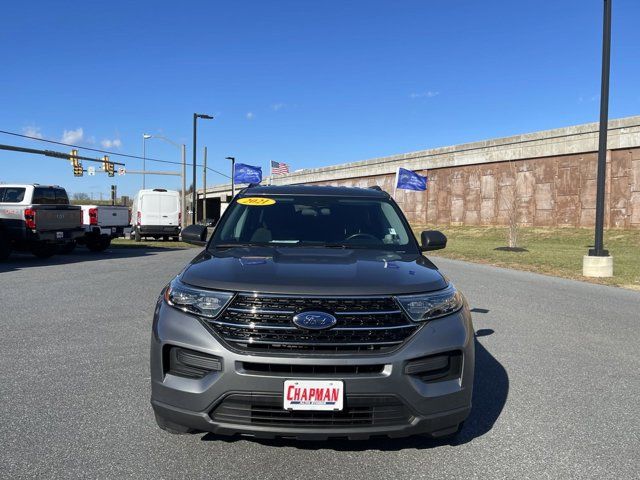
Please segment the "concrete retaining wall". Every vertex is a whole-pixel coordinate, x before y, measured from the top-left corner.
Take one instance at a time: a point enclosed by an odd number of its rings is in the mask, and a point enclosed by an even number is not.
[[[412,222],[417,224],[494,225],[506,224],[512,214],[521,225],[552,226],[592,226],[595,218],[597,143],[597,123],[577,126],[423,151],[304,171],[274,178],[273,184],[315,184],[361,186],[379,185],[388,192],[393,192],[394,175],[398,167],[410,168],[430,177],[427,192],[396,191],[395,198]],[[610,121],[609,127],[606,211],[606,226],[616,228],[640,228],[640,116]],[[229,193],[229,185],[220,185],[207,190],[207,197]]]

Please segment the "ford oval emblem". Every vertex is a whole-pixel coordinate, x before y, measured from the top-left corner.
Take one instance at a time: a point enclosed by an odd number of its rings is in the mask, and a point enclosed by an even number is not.
[[[310,330],[322,330],[331,328],[335,326],[338,320],[332,315],[324,312],[312,311],[306,311],[298,314],[293,317],[293,323],[300,328]]]

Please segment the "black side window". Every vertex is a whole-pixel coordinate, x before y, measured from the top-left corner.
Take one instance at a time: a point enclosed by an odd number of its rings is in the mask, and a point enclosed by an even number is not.
[[[0,201],[8,203],[18,203],[23,201],[25,193],[26,188],[20,188],[6,187],[1,189],[0,190]]]
[[[55,204],[55,192],[53,188],[41,187],[35,187],[32,202],[34,204]]]

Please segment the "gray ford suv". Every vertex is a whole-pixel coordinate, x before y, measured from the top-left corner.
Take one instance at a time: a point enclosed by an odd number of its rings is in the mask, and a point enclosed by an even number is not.
[[[155,310],[151,346],[151,401],[159,427],[173,433],[204,432],[307,439],[345,438],[361,439],[376,435],[395,437],[418,434],[440,437],[455,435],[470,412],[474,371],[474,332],[466,299],[422,252],[446,247],[446,237],[437,231],[422,232],[419,245],[400,209],[388,194],[378,189],[313,186],[254,186],[239,192],[225,212],[208,241],[206,226],[194,225],[183,230],[184,240],[207,246],[161,293]]]

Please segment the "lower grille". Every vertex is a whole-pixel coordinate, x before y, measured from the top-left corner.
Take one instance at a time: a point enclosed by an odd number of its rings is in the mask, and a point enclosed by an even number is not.
[[[383,372],[384,364],[361,365],[331,365],[279,364],[242,362],[242,368],[247,373],[264,374],[264,373],[287,376],[292,374],[297,375],[348,375],[379,374]]]
[[[304,428],[312,427],[317,429],[336,427],[367,426],[388,426],[405,425],[411,422],[412,416],[403,403],[394,396],[379,396],[373,397],[359,396],[346,398],[345,409],[340,412],[288,411],[283,409],[283,400],[281,395],[271,394],[232,394],[224,399],[211,413],[211,418],[216,422],[240,425],[247,425]]]
[[[419,327],[404,315],[393,297],[313,297],[283,296],[241,293],[237,295],[220,317],[209,321],[215,332],[229,345],[238,349],[252,352],[297,353],[381,353],[396,349],[406,341]],[[328,313],[336,317],[337,323],[333,328],[322,330],[307,330],[299,328],[292,323],[293,316],[304,311],[318,311]]]

